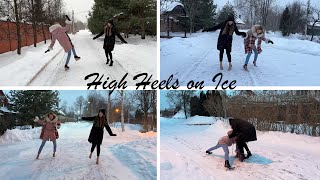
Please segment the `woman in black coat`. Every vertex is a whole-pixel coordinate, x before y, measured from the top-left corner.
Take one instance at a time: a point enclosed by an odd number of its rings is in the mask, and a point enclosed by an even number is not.
[[[96,164],[99,164],[100,148],[100,147],[102,143],[104,131],[103,128],[105,127],[108,132],[110,136],[116,136],[116,134],[113,134],[111,129],[108,124],[105,113],[105,109],[101,109],[98,115],[93,117],[82,117],[82,120],[88,120],[93,121],[93,124],[88,140],[91,144],[92,142],[91,152],[89,156],[90,160],[91,159],[93,151],[94,151],[95,147],[97,147],[97,159]]]
[[[235,31],[236,35],[244,37],[246,36],[246,33],[244,32],[239,32],[234,19],[234,16],[229,16],[227,20],[224,22],[214,27],[207,29],[203,30],[206,31],[215,31],[219,29],[221,29],[218,39],[217,48],[220,52],[220,69],[223,70],[223,65],[222,65],[224,50],[226,50],[226,53],[228,58],[229,66],[228,70],[230,70],[232,69],[231,58],[231,53],[233,37],[233,34]]]
[[[107,65],[109,62],[109,56],[111,61],[109,65],[110,66],[114,65],[113,64],[112,51],[114,50],[115,42],[115,36],[117,36],[123,43],[127,44],[127,43],[123,38],[118,32],[116,29],[112,20],[109,20],[104,28],[104,31],[103,31],[92,39],[94,40],[99,37],[105,34],[104,43],[103,47],[105,51],[105,54],[107,58]]]
[[[257,140],[256,131],[255,127],[250,123],[244,120],[238,119],[229,119],[229,123],[233,131],[232,132],[229,136],[229,138],[237,137],[237,140],[236,145],[240,152],[240,154],[237,154],[237,156],[241,162],[242,161],[245,159],[244,153],[244,149],[245,147],[248,152],[247,158],[251,156],[251,153],[248,148],[246,142],[255,141]]]

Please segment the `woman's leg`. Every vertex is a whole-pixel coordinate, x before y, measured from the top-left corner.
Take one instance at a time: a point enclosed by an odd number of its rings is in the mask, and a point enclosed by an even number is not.
[[[252,54],[253,53],[248,53],[246,58],[245,65],[247,65],[249,61]]]
[[[205,152],[210,152],[221,147],[222,146],[218,143],[216,146],[210,148]]]
[[[107,64],[109,63],[109,53],[105,48],[105,55],[107,59],[106,65]]]
[[[256,62],[258,58],[258,52],[256,47],[255,45],[253,49],[254,53],[254,62],[253,60],[254,66],[256,66]]]
[[[226,51],[229,64],[229,66],[228,70],[230,71],[232,67],[231,60],[232,62],[231,53],[231,49],[227,49]]]
[[[109,53],[109,56],[112,61],[113,59],[112,51],[107,52]]]
[[[219,57],[220,63],[223,61],[224,49],[221,49],[220,52]]]
[[[220,70],[223,70],[223,66],[222,63],[223,59],[224,49],[221,49],[220,52],[219,56],[220,64]]]
[[[227,59],[228,57],[228,61],[230,64],[232,60],[231,55],[231,49],[226,49]]]
[[[71,50],[70,50],[67,55],[67,59],[65,65],[66,66],[68,66],[70,60],[71,54]]]
[[[94,150],[96,146],[96,144],[94,143],[92,143],[91,152],[91,154]]]
[[[71,49],[74,56],[77,56],[76,52],[74,47],[71,48],[73,49]]]
[[[100,146],[102,145],[98,144],[97,147],[97,157],[101,156],[100,155]]]
[[[42,140],[42,142],[39,148],[38,153],[38,158],[43,148],[46,143],[46,140]]]
[[[56,140],[51,141],[53,142],[53,151],[55,154],[57,146]]]
[[[113,66],[113,62],[112,51],[107,52],[109,53],[110,59],[111,61],[109,66]]]
[[[229,162],[229,150],[227,145],[226,144],[222,144],[221,146],[223,149],[225,153],[224,157],[226,161],[228,160]]]

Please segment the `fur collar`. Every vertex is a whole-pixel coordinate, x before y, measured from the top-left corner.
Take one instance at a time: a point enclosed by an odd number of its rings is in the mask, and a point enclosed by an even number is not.
[[[49,32],[51,33],[57,29],[63,27],[59,24],[55,24],[49,27]]]
[[[264,36],[264,32],[265,34],[263,27],[262,29],[263,33],[258,35],[256,31],[257,29],[260,25],[254,25],[251,29],[252,35],[255,37],[260,38]]]
[[[55,123],[59,120],[58,119],[57,115],[53,114],[54,115],[54,119],[52,120],[49,119],[48,115],[46,116],[45,121],[53,123]]]

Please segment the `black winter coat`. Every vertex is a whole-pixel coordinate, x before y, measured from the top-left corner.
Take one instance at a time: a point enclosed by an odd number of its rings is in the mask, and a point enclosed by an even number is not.
[[[103,48],[107,51],[112,51],[114,50],[115,42],[115,36],[117,36],[123,43],[127,43],[123,38],[118,32],[114,26],[113,26],[111,30],[113,35],[109,36],[106,34],[104,39],[104,43]],[[102,31],[102,32],[98,34],[98,35],[93,38],[94,39],[95,39],[103,35],[104,34],[105,34],[105,31]]]
[[[243,142],[255,141],[257,140],[256,131],[255,127],[250,123],[244,120],[238,119],[229,119],[229,122],[233,131],[232,132],[229,136],[229,138],[232,138],[237,136],[237,141],[245,141]]]
[[[93,121],[93,125],[91,130],[90,133],[88,140],[90,143],[97,144],[101,145],[103,140],[103,136],[104,132],[103,127],[105,127],[108,132],[110,136],[114,136],[114,135],[111,129],[106,120],[105,121],[104,125],[102,125],[102,128],[98,123],[99,118],[98,116],[95,116],[91,117],[82,117],[82,120],[86,120]]]
[[[221,29],[218,39],[217,48],[219,51],[222,50],[226,49],[226,50],[231,52],[232,46],[233,36],[233,32],[234,32],[239,36],[246,36],[246,33],[242,32],[239,32],[239,31],[234,20],[230,19],[229,19],[224,22],[214,27],[207,29],[203,30],[206,31],[215,31],[219,29]],[[224,31],[226,27],[226,26],[229,21],[233,21],[232,29],[234,29],[231,32],[231,36],[229,33],[225,34]]]

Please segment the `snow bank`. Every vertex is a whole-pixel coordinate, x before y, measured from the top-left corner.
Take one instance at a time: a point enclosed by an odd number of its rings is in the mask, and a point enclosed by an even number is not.
[[[175,119],[185,119],[185,114],[183,110],[181,110],[175,114],[172,118]]]
[[[1,136],[0,137],[0,144],[6,144],[19,142],[23,142],[35,139],[39,139],[40,135],[41,128],[35,128],[34,129],[24,130],[16,129],[8,130]]]

